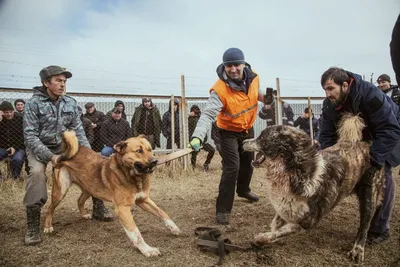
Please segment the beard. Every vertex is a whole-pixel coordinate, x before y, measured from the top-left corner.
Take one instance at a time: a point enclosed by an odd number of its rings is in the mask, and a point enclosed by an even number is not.
[[[334,106],[335,107],[339,106],[341,103],[342,105],[345,100],[347,96],[347,93],[344,92],[341,86],[340,91],[340,93],[337,99],[330,99],[331,102]]]

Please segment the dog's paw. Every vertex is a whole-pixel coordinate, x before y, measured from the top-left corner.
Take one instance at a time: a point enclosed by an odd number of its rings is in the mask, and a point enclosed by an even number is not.
[[[150,246],[146,244],[146,245],[139,248],[139,249],[142,253],[144,256],[148,257],[157,256],[161,254],[157,248],[153,247]]]
[[[265,233],[261,233],[257,235],[254,237],[254,241],[258,244],[262,244],[271,243],[277,240],[276,235],[274,232],[267,232]]]
[[[82,216],[84,219],[88,220],[92,219],[92,214],[86,214]]]
[[[170,229],[172,234],[175,236],[179,236],[181,232],[179,228],[177,227]]]
[[[180,234],[180,230],[172,220],[165,220],[165,224],[167,228],[171,231],[172,234],[176,236]]]
[[[44,233],[49,234],[53,232],[54,231],[53,227],[47,227],[49,228],[44,228]]]
[[[347,255],[351,258],[353,262],[360,263],[362,263],[364,260],[364,247],[358,244],[355,244],[353,248]]]

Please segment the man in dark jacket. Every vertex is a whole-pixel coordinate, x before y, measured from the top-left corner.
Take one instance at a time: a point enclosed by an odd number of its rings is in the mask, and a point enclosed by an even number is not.
[[[102,155],[107,157],[111,155],[114,151],[113,147],[118,143],[132,137],[131,130],[127,121],[121,118],[122,114],[121,110],[117,106],[111,110],[111,118],[105,121],[102,126],[101,131],[101,137],[103,138],[103,142],[104,146],[101,152]]]
[[[277,107],[275,104],[277,93],[276,89],[273,91],[274,101],[271,105],[265,104],[259,112],[259,117],[267,122],[267,126],[272,126],[277,124],[277,116],[276,118]],[[293,126],[294,114],[290,104],[286,103],[287,102],[282,101],[282,125],[286,125]]]
[[[398,85],[392,85],[391,82],[390,76],[386,74],[383,74],[379,76],[377,80],[378,86],[379,89],[391,98],[393,102],[394,102],[398,105],[400,105],[400,91]]]
[[[359,114],[363,119],[367,126],[363,131],[364,140],[371,140],[372,144],[370,148],[370,159],[371,167],[363,174],[363,179],[370,179],[378,169],[384,168],[385,172],[385,184],[384,199],[380,209],[376,212],[371,224],[368,234],[368,243],[378,243],[389,239],[389,224],[394,200],[395,186],[391,168],[397,166],[400,162],[400,114],[398,106],[387,96],[371,83],[362,80],[360,76],[339,68],[330,68],[322,75],[321,84],[327,96],[323,103],[322,122],[319,140],[322,149],[334,145],[337,140],[337,130],[336,125],[343,112],[350,112],[354,114]]]
[[[23,117],[15,114],[14,108],[10,102],[4,101],[0,105],[0,110],[3,114],[0,123],[0,162],[10,156],[11,162],[11,172],[10,176],[14,179],[17,179],[19,177],[22,167],[24,163],[25,154],[25,150],[23,132]]]
[[[99,152],[102,150],[103,146],[102,140],[100,134],[101,127],[103,123],[107,118],[103,112],[96,110],[95,105],[94,103],[90,102],[86,103],[85,106],[86,112],[83,117],[88,119],[92,122],[92,126],[94,134],[94,138],[93,145],[91,142],[92,149],[97,152]]]
[[[140,106],[136,108],[132,118],[131,123],[133,135],[135,137],[141,134],[145,135],[148,140],[149,140],[154,150],[156,147],[160,147],[160,141],[161,125],[162,123],[160,113],[157,107],[152,102],[151,98],[143,98]]]
[[[295,127],[299,126],[299,128],[305,132],[309,135],[310,135],[311,131],[310,127],[309,110],[307,107],[304,111],[304,113],[295,120],[293,126]],[[311,111],[312,117],[313,136],[314,140],[317,135],[318,137],[319,126],[318,119],[316,119],[312,113]]]
[[[189,140],[191,138],[201,114],[201,113],[200,109],[198,105],[192,105],[188,119]],[[214,157],[215,151],[214,147],[208,143],[207,142],[207,136],[206,136],[203,141],[202,145],[204,150],[208,152],[206,160],[204,163],[203,168],[204,172],[208,172],[209,170],[209,165],[213,157]],[[197,155],[200,151],[193,151],[191,155],[191,164],[193,169],[195,169],[196,165]]]
[[[28,229],[25,239],[25,245],[33,245],[41,242],[40,231],[40,219],[41,209],[47,200],[46,169],[48,163],[51,162],[53,166],[56,166],[61,152],[62,136],[65,130],[71,129],[75,131],[80,146],[90,147],[83,130],[82,123],[78,116],[77,103],[75,99],[64,94],[67,80],[72,77],[72,73],[65,69],[59,66],[49,66],[42,69],[39,74],[42,82],[42,86],[34,87],[33,96],[27,102],[25,106],[25,111],[23,119],[24,123],[24,137],[29,167],[29,174],[27,178],[26,193],[24,197],[24,204],[27,210],[27,223]],[[98,220],[109,221],[113,220],[113,216],[104,205],[102,200],[92,197],[93,205],[93,218]]]
[[[127,116],[125,112],[125,105],[123,101],[121,100],[117,100],[115,103],[115,104],[113,109],[107,112],[106,116],[110,119],[112,116],[112,110],[115,108],[118,108],[121,112],[121,118],[125,120],[127,119]]]
[[[162,123],[162,132],[164,136],[167,140],[167,149],[172,149],[172,144],[171,117],[171,100],[169,104],[169,109],[163,114]],[[174,129],[175,143],[179,149],[180,146],[180,137],[179,130],[180,132],[179,121],[179,101],[178,99],[174,99],[174,104],[173,108],[174,112]]]
[[[92,122],[88,119],[83,116],[83,112],[81,107],[79,106],[77,107],[80,115],[80,119],[81,119],[84,131],[87,139],[91,146],[93,146],[92,145],[94,141],[94,132],[92,124]]]

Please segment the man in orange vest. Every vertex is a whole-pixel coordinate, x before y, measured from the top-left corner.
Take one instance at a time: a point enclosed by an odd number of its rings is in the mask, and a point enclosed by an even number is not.
[[[261,102],[264,96],[259,93],[259,77],[251,68],[249,64],[245,62],[245,58],[243,52],[237,48],[229,48],[223,55],[223,63],[217,67],[217,74],[219,78],[210,90],[210,96],[206,108],[201,115],[193,134],[189,145],[197,152],[209,129],[216,118],[216,123],[220,135],[221,155],[223,159],[223,170],[219,188],[219,193],[216,204],[216,220],[218,224],[229,224],[229,219],[233,205],[236,184],[237,186],[236,191],[239,197],[243,197],[252,202],[258,201],[258,196],[252,193],[249,186],[253,172],[252,161],[254,157],[253,153],[243,151],[242,141],[254,137],[253,125],[257,116],[258,104],[258,98]]]

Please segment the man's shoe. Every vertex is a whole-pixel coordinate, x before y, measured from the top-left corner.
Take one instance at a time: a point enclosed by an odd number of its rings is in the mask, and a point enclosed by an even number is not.
[[[259,197],[255,194],[250,191],[250,192],[243,193],[239,194],[238,192],[238,195],[239,197],[244,198],[252,202],[257,202],[259,199]]]
[[[367,244],[371,245],[375,245],[386,241],[390,238],[389,230],[387,230],[382,233],[380,233],[368,232],[367,240]]]
[[[25,238],[25,245],[27,246],[34,245],[41,242],[42,241],[40,235],[40,216],[41,208],[39,207],[30,207],[32,208],[27,208],[27,230]]]
[[[104,206],[104,202],[101,200],[94,197],[92,197],[93,205],[93,211],[92,218],[96,220],[108,222],[114,220],[114,217],[112,213]]]
[[[208,164],[204,164],[203,166],[203,170],[205,173],[209,172],[209,165]]]
[[[216,218],[216,220],[217,224],[228,225],[229,223],[229,215],[231,214],[227,213],[217,213]]]

